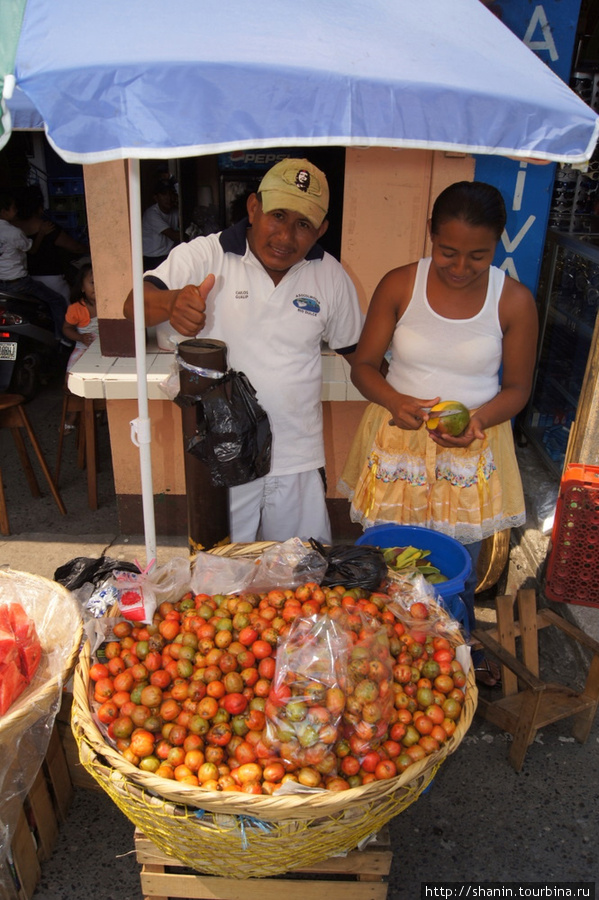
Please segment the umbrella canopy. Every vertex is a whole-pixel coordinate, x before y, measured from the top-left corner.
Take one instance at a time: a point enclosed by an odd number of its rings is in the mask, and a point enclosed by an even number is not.
[[[486,153],[582,163],[591,156],[598,136],[597,116],[478,0],[368,0],[306,0],[292,6],[273,0],[250,5],[244,0],[172,0],[166,5],[160,0],[2,0],[3,34],[15,36],[16,46],[4,48],[3,73],[11,75],[39,112],[53,146],[67,162],[90,163],[120,158],[151,158],[185,156],[267,146],[390,146]],[[11,126],[5,115],[5,140]]]
[[[599,133],[599,117],[478,0],[308,0],[294,5],[273,0],[250,4],[245,0],[168,0],[0,0],[0,81],[2,86],[0,148],[8,139],[13,126],[8,104],[16,86],[42,119],[50,143],[66,162],[85,164],[129,158],[133,281],[139,413],[131,434],[140,449],[146,552],[150,560],[156,549],[149,442],[150,436],[146,377],[138,159],[183,157],[270,146],[378,146],[449,150],[582,164],[592,156]]]

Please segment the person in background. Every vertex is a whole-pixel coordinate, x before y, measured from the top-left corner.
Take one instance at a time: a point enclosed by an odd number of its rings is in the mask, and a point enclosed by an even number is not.
[[[47,217],[44,212],[44,198],[39,185],[30,185],[19,192],[17,199],[17,216],[13,224],[21,229],[33,242],[28,254],[28,271],[34,280],[41,282],[64,297],[68,304],[70,296],[70,287],[65,275],[68,262],[72,259],[89,253],[89,248],[75,239],[62,228]]]
[[[142,219],[142,245],[144,269],[153,269],[162,263],[167,257],[170,251],[180,241],[178,206],[178,196],[172,180],[162,179],[155,183],[153,198],[155,202],[144,213]]]
[[[20,296],[31,296],[43,301],[48,305],[54,324],[54,330],[57,341],[62,341],[62,328],[67,305],[64,297],[44,284],[33,279],[28,272],[27,255],[32,246],[32,240],[25,235],[22,230],[12,224],[18,213],[14,193],[2,191],[0,195],[0,290]]]
[[[325,464],[321,398],[322,382],[321,344],[323,340],[350,362],[361,331],[362,319],[355,288],[340,264],[317,244],[328,228],[329,189],[325,175],[306,159],[286,159],[270,169],[247,201],[247,217],[219,234],[200,236],[173,249],[165,263],[145,275],[144,293],[146,325],[157,325],[159,346],[197,335],[226,342],[228,365],[247,375],[269,417],[273,439],[270,475],[229,490],[230,528],[232,541],[283,540],[294,536],[332,541],[322,471]],[[123,305],[126,318],[133,319],[133,300],[131,292]]]
[[[95,290],[93,272],[91,263],[83,263],[79,268],[77,276],[71,289],[70,304],[67,310],[63,327],[63,333],[66,339],[75,344],[66,366],[67,377],[74,364],[98,337],[98,325]],[[75,426],[76,413],[72,413],[67,416],[64,432],[69,433],[73,431]]]
[[[429,226],[432,245],[431,257],[388,271],[374,292],[352,369],[352,381],[371,404],[366,410],[343,471],[339,489],[351,499],[350,517],[365,528],[380,524],[420,525],[448,535],[464,543],[472,558],[472,573],[462,597],[468,612],[470,630],[475,627],[474,602],[477,557],[483,540],[497,532],[525,522],[523,491],[514,447],[510,420],[525,406],[530,393],[535,360],[538,323],[535,302],[528,289],[491,264],[506,221],[505,205],[498,189],[481,182],[459,182],[445,189],[435,201]],[[470,409],[470,422],[458,438],[426,430],[430,408],[440,401],[459,401]],[[499,667],[475,651],[473,658],[477,679],[490,687],[499,683]],[[389,347],[392,353],[386,378],[380,369]]]
[[[94,280],[92,267],[91,263],[85,263],[80,266],[70,294],[70,304],[66,312],[63,333],[66,339],[76,344],[67,362],[67,372],[71,371],[72,366],[98,337],[98,326]]]

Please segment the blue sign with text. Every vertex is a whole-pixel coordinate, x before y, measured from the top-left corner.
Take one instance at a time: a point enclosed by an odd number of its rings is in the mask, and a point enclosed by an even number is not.
[[[527,286],[534,294],[536,290],[546,233],[556,168],[556,164],[541,165],[511,160],[506,157],[476,156],[475,179],[495,185],[501,191],[507,207],[507,223],[493,263]],[[570,77],[574,44],[581,0],[545,0],[541,3],[519,0],[501,0],[488,5],[491,11],[556,73],[568,84]]]

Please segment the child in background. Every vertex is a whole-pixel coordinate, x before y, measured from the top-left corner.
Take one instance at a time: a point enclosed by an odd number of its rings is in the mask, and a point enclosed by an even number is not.
[[[63,327],[63,335],[69,340],[75,342],[75,346],[69,358],[67,365],[67,372],[71,371],[73,365],[82,355],[98,336],[98,327],[94,281],[91,263],[85,263],[80,267],[78,275],[72,287],[70,305],[67,310]]]
[[[67,373],[71,371],[74,364],[83,354],[98,336],[98,325],[94,281],[91,263],[84,263],[80,268],[76,279],[71,289],[71,301],[66,313],[63,328],[64,337],[76,343],[67,363]],[[65,424],[65,432],[72,432],[75,427],[75,414],[71,414]]]

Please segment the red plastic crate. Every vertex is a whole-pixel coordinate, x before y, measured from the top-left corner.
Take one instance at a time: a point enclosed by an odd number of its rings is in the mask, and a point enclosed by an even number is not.
[[[599,467],[576,464],[569,464],[561,482],[552,535],[552,546],[549,554],[545,589],[546,596],[552,600],[588,606],[599,607]]]

